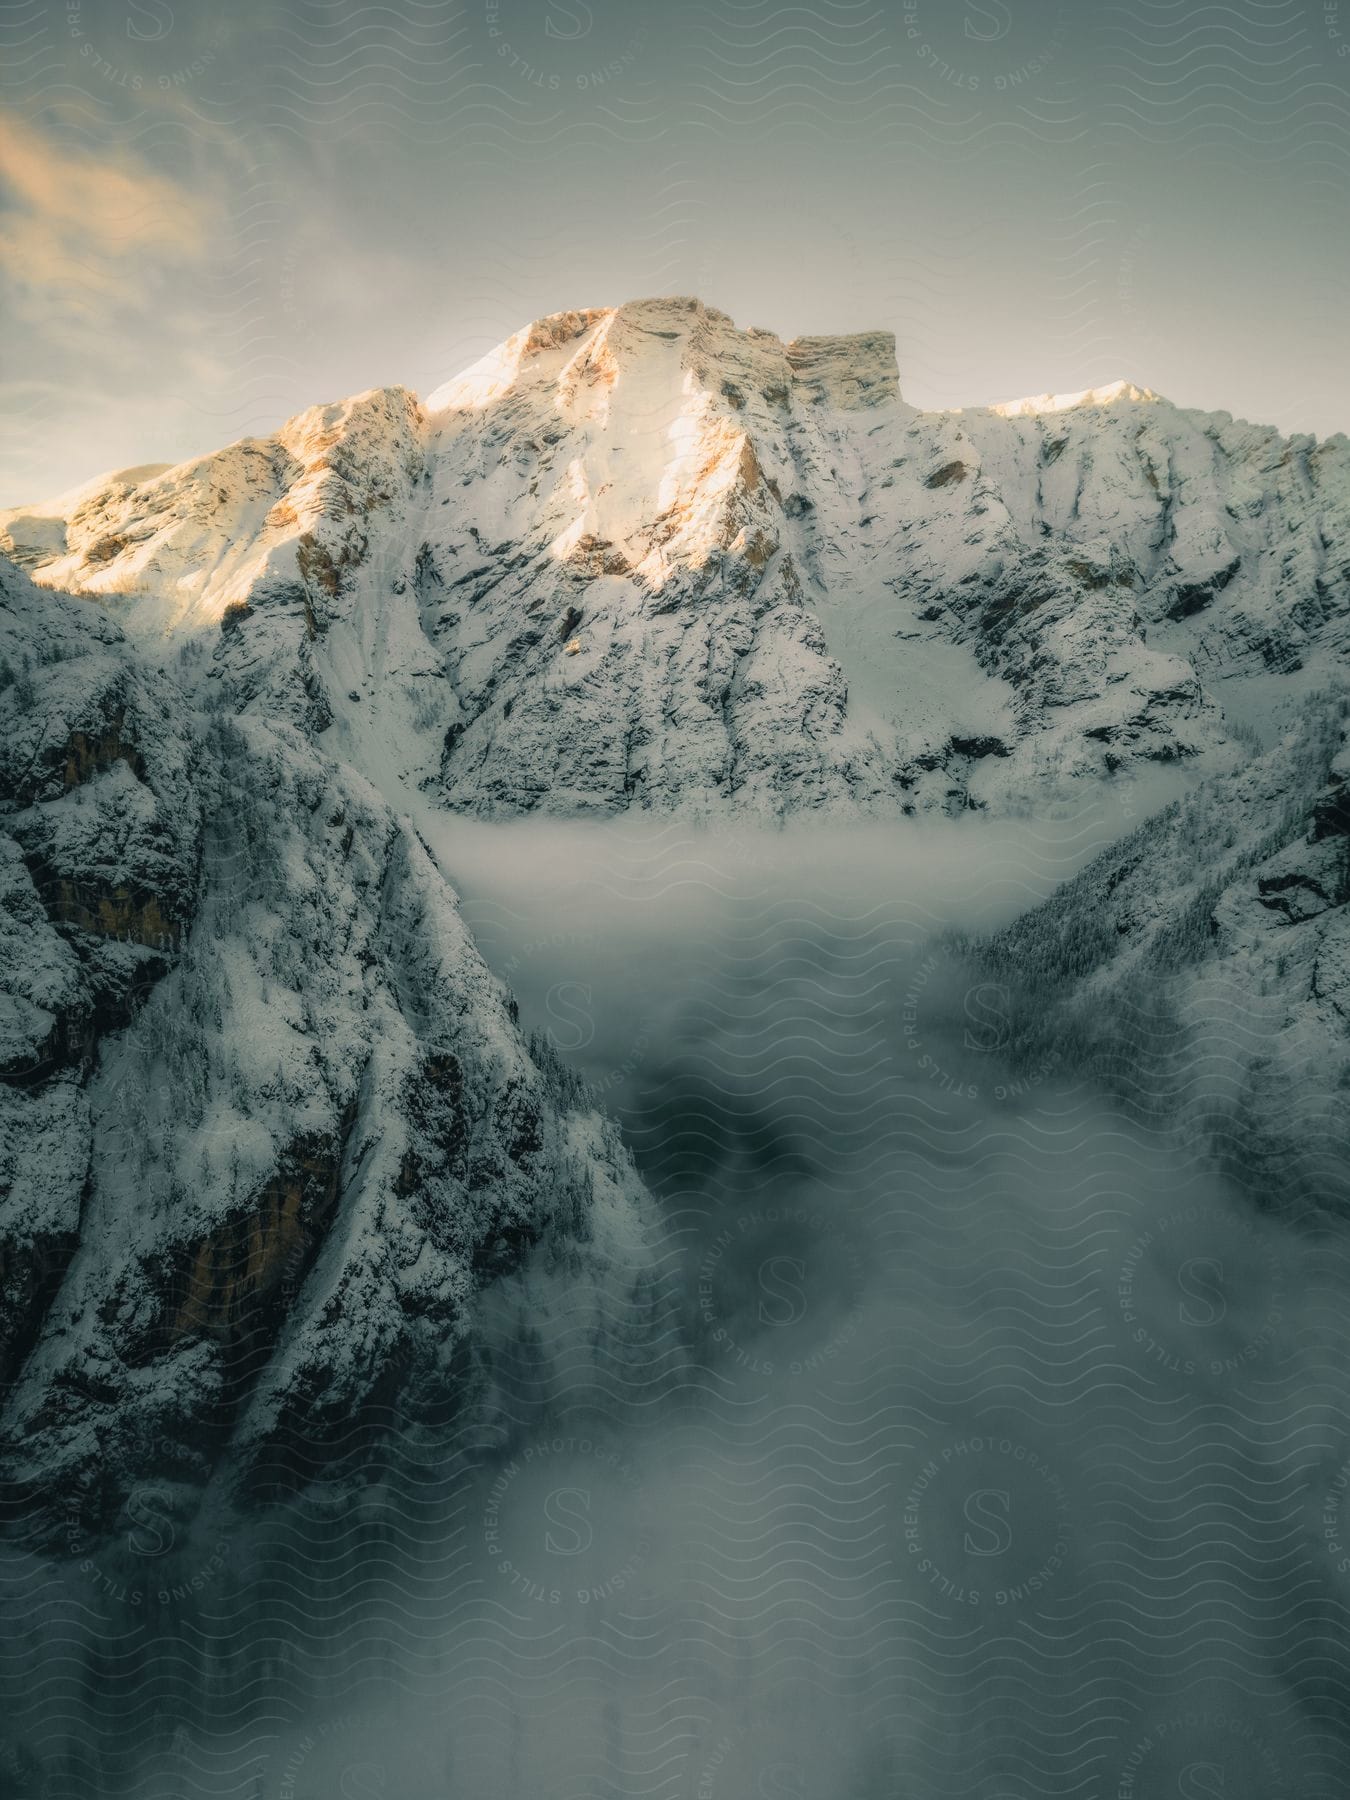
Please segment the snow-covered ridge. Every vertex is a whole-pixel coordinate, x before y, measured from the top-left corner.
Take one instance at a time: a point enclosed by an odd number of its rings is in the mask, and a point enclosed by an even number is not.
[[[1060,412],[1082,407],[1111,405],[1120,401],[1144,404],[1160,402],[1160,397],[1150,389],[1138,387],[1124,379],[1105,386],[1064,394],[1043,394],[992,405],[987,410],[1004,418],[1014,418]]]
[[[690,296],[632,301],[617,308],[564,311],[533,322],[427,397],[428,415],[480,408],[500,399],[523,381],[543,378],[574,386],[583,370],[612,380],[639,360],[650,339],[678,345],[695,379],[706,379],[706,370],[715,365],[736,366],[762,387],[800,382],[813,401],[846,407],[899,397],[894,334],[880,332],[783,340],[762,328],[738,329],[729,316]]]
[[[426,401],[394,387],[307,411],[275,433],[168,470],[134,470],[0,518],[5,542],[39,582],[96,597],[144,639],[205,635],[215,674],[244,705],[278,708],[312,732],[335,726],[354,755],[391,760],[453,806],[485,812],[846,808],[869,811],[1034,801],[1049,785],[1157,760],[1236,754],[1222,717],[1237,680],[1306,677],[1345,648],[1350,597],[1350,449],[1180,408],[1130,383],[953,412],[920,413],[903,402],[889,333],[784,340],[688,297],[558,313],[534,322]]]

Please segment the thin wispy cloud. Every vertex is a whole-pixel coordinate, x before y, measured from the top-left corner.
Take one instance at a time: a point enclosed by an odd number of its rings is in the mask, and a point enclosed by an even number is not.
[[[127,151],[97,157],[16,115],[0,113],[0,255],[4,260],[9,299],[29,319],[59,327],[62,320],[104,319],[109,305],[136,309],[151,304],[166,273],[201,259],[209,242],[203,200]]]

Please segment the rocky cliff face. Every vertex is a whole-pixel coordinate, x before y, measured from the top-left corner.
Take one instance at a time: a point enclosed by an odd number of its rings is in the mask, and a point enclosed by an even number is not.
[[[900,400],[892,339],[882,334],[781,342],[692,300],[660,300],[544,318],[421,404],[399,389],[304,413],[277,433],[173,470],[136,470],[2,518],[12,552],[42,582],[97,596],[131,626],[207,635],[219,677],[240,694],[397,764],[454,807],[478,811],[895,809],[1008,803],[1077,777],[1208,753],[1236,758],[1223,715],[1247,716],[1251,684],[1328,666],[1344,649],[1350,604],[1350,444],[1292,439],[1218,415],[1190,414],[1129,385],[963,413],[919,414]]]
[[[580,1291],[640,1265],[645,1198],[611,1126],[521,1041],[507,997],[477,957],[444,877],[408,819],[397,816],[361,775],[323,754],[295,724],[196,704],[191,647],[173,672],[148,670],[100,607],[36,590],[19,571],[0,569],[0,848],[3,859],[0,1130],[0,1370],[8,1490],[81,1495],[82,1529],[109,1520],[132,1477],[165,1470],[187,1490],[218,1466],[267,1487],[421,1384],[441,1385],[470,1325],[475,1291],[546,1239],[573,1248]]]
[[[11,1382],[31,1352],[78,1243],[84,1201],[91,1182],[92,1127],[87,1082],[104,1038],[126,1025],[174,959],[195,900],[203,831],[195,750],[175,728],[171,694],[164,678],[136,666],[119,628],[96,607],[37,591],[13,569],[0,586],[0,794],[4,795],[0,859],[3,1004],[0,1008],[0,1281],[0,1381]]]

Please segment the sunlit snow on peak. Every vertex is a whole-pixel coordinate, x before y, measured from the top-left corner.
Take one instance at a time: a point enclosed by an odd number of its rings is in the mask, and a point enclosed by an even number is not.
[[[1041,394],[992,405],[988,410],[1005,418],[1010,418],[1060,412],[1081,407],[1107,405],[1122,401],[1145,403],[1157,403],[1161,397],[1151,390],[1121,379],[1105,386],[1064,394]]]

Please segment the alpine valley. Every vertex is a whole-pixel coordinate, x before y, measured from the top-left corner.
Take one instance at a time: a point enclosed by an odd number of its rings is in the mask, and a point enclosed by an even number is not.
[[[248,1498],[279,1493],[414,1397],[453,1391],[492,1417],[491,1297],[515,1282],[539,1331],[554,1307],[582,1308],[591,1338],[632,1317],[655,1252],[655,1205],[611,1119],[545,1040],[530,1035],[466,928],[446,853],[462,816],[647,817],[736,832],[788,824],[1039,817],[1091,794],[1170,781],[1175,798],[978,954],[1051,1016],[1086,1056],[1125,1004],[1166,1019],[1170,1053],[1226,1022],[1225,1098],[1190,1115],[1307,1208],[1335,1204],[1341,1182],[1350,990],[1344,669],[1350,634],[1350,440],[1315,441],[1180,407],[1129,383],[958,412],[919,412],[904,402],[890,335],[780,339],[685,297],[552,314],[422,401],[397,387],[326,405],[186,465],[126,469],[0,516],[0,933],[5,943],[0,1053],[0,1371],[10,1511],[44,1543],[42,1494],[80,1493],[82,1531],[104,1529],[147,1468]],[[1130,1102],[1155,1116],[1192,1102],[1151,1066]]]

